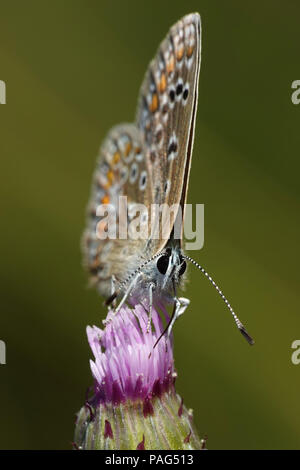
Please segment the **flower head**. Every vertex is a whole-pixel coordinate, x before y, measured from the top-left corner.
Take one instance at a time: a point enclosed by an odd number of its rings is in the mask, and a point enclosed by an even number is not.
[[[152,320],[153,328],[148,331],[148,314],[141,305],[136,305],[134,309],[125,306],[117,313],[109,312],[104,330],[95,326],[87,328],[88,340],[94,355],[94,360],[90,362],[94,383],[94,396],[78,411],[74,443],[78,449],[109,449],[113,450],[154,449],[201,449],[201,443],[193,426],[191,413],[185,407],[182,400],[175,392],[175,377],[172,341],[172,336],[162,335],[164,328],[162,319],[156,310],[152,309]],[[169,319],[167,313],[163,311],[167,322]]]
[[[153,309],[152,317],[153,329],[147,332],[148,314],[140,304],[133,309],[124,306],[116,315],[112,312],[108,315],[106,327],[102,330],[95,326],[87,328],[87,332],[89,343],[96,360],[90,362],[92,373],[95,380],[95,399],[102,403],[110,402],[116,405],[129,399],[134,400],[147,400],[154,396],[159,396],[173,386],[174,380],[174,364],[171,338],[164,335],[158,342],[154,349],[154,345],[163,332],[163,323],[157,311]]]

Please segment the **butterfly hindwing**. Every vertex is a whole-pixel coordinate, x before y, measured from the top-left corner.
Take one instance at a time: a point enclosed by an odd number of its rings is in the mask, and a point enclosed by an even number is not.
[[[119,206],[120,196],[126,196],[128,211],[125,215],[129,225],[133,216],[133,210],[136,204],[142,204],[147,205],[151,203],[151,196],[152,192],[145,157],[145,152],[140,132],[134,124],[125,124],[117,126],[110,131],[101,148],[93,178],[92,190],[87,215],[87,227],[83,238],[84,248],[84,262],[90,274],[92,283],[96,284],[104,295],[109,295],[112,276],[120,281],[124,279],[130,271],[131,265],[138,256],[142,257],[146,241],[142,239],[131,239],[125,233],[125,238],[119,238]],[[97,216],[97,208],[104,204],[109,204],[114,208],[116,215],[116,237],[103,239],[103,234],[107,229],[107,219]]]

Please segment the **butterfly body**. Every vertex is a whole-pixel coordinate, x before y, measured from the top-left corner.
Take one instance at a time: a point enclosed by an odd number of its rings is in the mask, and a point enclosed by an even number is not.
[[[147,303],[149,299],[149,286],[151,286],[153,290],[154,304],[156,299],[158,299],[164,303],[172,303],[174,299],[174,288],[175,288],[184,282],[184,275],[186,268],[186,263],[182,256],[182,251],[178,246],[174,247],[167,246],[159,256],[150,262],[140,270],[135,280],[132,292],[127,299],[133,303]],[[121,295],[126,295],[126,288],[122,290]]]

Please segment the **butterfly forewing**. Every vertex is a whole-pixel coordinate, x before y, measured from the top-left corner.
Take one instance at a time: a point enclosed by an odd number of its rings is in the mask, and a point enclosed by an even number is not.
[[[141,88],[137,116],[137,125],[144,137],[149,173],[152,180],[153,202],[157,204],[167,203],[169,207],[175,204],[184,204],[185,202],[193,142],[198,90],[198,82],[200,66],[201,41],[200,32],[200,16],[196,13],[187,16],[173,26],[168,35],[159,48],[156,56],[150,64]],[[161,250],[168,240],[160,238],[151,242],[153,252]],[[170,230],[175,219],[175,212],[171,217]]]

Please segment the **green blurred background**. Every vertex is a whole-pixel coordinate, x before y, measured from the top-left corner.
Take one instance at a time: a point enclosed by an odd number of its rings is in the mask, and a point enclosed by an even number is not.
[[[81,267],[80,238],[84,225],[84,213],[98,147],[111,125],[134,118],[138,91],[147,65],[170,26],[186,13],[200,11],[203,25],[203,50],[196,135],[188,202],[205,203],[205,245],[201,252],[190,252],[216,279],[256,341],[255,347],[249,347],[235,328],[229,313],[217,294],[199,272],[190,267],[190,280],[185,295],[191,299],[191,306],[175,326],[175,357],[179,375],[177,386],[187,406],[193,408],[199,433],[208,435],[208,448],[300,448],[300,367],[291,363],[291,342],[300,338],[298,252],[299,233],[300,107],[291,103],[291,82],[300,78],[299,46],[300,40],[299,25],[300,5],[298,1],[227,1],[95,1],[0,1],[0,78],[7,84],[7,104],[0,106],[1,202],[1,303],[0,338],[7,343],[7,365],[0,365],[0,448],[70,448],[74,426],[74,414],[83,404],[86,387],[92,383],[88,362],[91,355],[84,330],[87,324],[99,324],[105,313],[101,300],[95,292],[86,288],[86,276]]]

